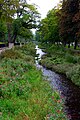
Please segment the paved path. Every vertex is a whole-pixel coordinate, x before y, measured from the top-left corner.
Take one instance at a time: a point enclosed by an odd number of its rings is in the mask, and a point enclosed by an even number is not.
[[[3,51],[5,51],[6,47],[2,48],[0,48],[0,53]]]

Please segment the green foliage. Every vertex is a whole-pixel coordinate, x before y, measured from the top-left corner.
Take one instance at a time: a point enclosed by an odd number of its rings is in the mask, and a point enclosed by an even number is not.
[[[70,49],[70,51],[63,48],[63,46],[59,46],[58,44],[58,46],[54,45],[50,46],[47,46],[46,51],[47,52],[46,56],[42,57],[42,60],[40,62],[42,65],[59,73],[64,74],[68,77],[67,78],[71,79],[73,83],[79,86],[80,86],[80,64],[79,66],[80,62],[80,54],[76,54],[77,51],[71,51]]]
[[[80,28],[78,27],[79,25],[79,18],[80,20],[79,13],[79,3],[80,1],[78,0],[71,0],[73,1],[67,0],[63,0],[62,8],[60,14],[60,35],[62,39],[62,41],[64,44],[68,44],[66,43],[70,44],[71,42],[75,42],[75,47],[73,48],[76,48],[78,40],[80,36]]]
[[[25,38],[25,43],[27,40],[27,42],[31,40],[32,40],[33,36],[32,31],[28,29],[24,28],[26,27],[21,27],[19,33],[19,35],[23,38]]]
[[[2,18],[2,23],[0,19],[0,37],[1,37],[0,40],[3,36],[5,40],[5,37],[4,36],[6,35],[6,37],[8,41],[8,42],[12,42],[14,43],[19,36],[25,39],[30,39],[31,41],[33,36],[31,30],[32,28],[36,28],[37,26],[36,22],[37,24],[39,19],[39,14],[37,10],[35,5],[30,5],[24,0],[22,0],[18,1],[20,0],[14,1],[16,0],[10,0],[5,2],[5,0],[1,0],[0,3],[1,6],[0,11],[0,18],[1,20]],[[5,33],[7,27],[7,35]],[[16,20],[14,16],[17,15],[16,18]],[[4,20],[5,22],[5,23],[3,22]]]
[[[68,70],[66,74],[68,78],[70,78],[72,81],[74,83],[79,86],[80,86],[80,65],[74,65],[73,67]]]
[[[40,23],[40,27],[38,31],[37,29],[36,35],[36,39],[38,35],[38,40],[41,40],[39,41],[47,43],[50,42],[48,43],[52,42],[50,43],[59,42],[59,26],[58,25],[59,19],[57,15],[57,14],[59,11],[60,10],[53,8],[55,9],[50,10],[48,13],[46,18],[42,19]]]
[[[15,51],[12,49],[10,50],[6,50],[6,53],[5,51],[1,53],[0,57],[1,59],[6,57],[7,58],[15,59],[22,58],[21,54],[17,51]]]
[[[5,21],[1,20],[0,21],[0,41],[4,41],[5,42],[7,31],[7,27],[5,23]]]
[[[63,58],[65,54],[65,50],[63,46],[64,45],[58,45],[52,44],[54,45],[50,45],[48,49],[47,48],[49,54],[50,52],[51,56],[53,53],[54,57],[56,55],[57,56],[61,55]]]
[[[73,56],[70,54],[66,54],[65,56],[66,62],[71,63],[75,63],[73,64],[77,63],[77,57]]]
[[[36,50],[34,48],[35,46],[36,45],[31,42],[30,42],[28,43],[27,44],[22,46],[23,47],[15,47],[15,50],[20,50],[20,52],[25,54],[26,55],[31,55],[35,57]]]
[[[16,12],[16,11],[19,6],[19,0],[15,1],[15,0],[6,1],[5,3],[5,0],[1,0],[0,3],[1,5],[0,14],[1,12],[0,17],[1,18],[6,19],[9,23],[12,19],[12,18]]]
[[[12,120],[47,120],[48,118],[52,120],[52,119],[56,120],[57,119],[62,119],[66,120],[66,117],[64,113],[63,114],[63,109],[62,107],[63,103],[57,90],[52,92],[52,90],[48,82],[44,80],[43,80],[41,71],[38,71],[35,66],[33,61],[33,63],[32,64],[34,54],[35,54],[35,46],[30,43],[25,46],[19,47],[17,47],[11,50],[6,51],[6,52],[0,63],[0,119],[3,120],[7,120],[5,119]],[[16,56],[17,54],[17,58],[16,60]],[[15,57],[10,57],[13,56]],[[4,54],[3,52],[2,54]]]
[[[49,119],[52,120],[56,120],[65,119],[65,116],[62,111],[63,111],[62,107],[60,103],[62,102],[59,96],[58,91],[56,92],[55,90],[54,93],[52,95],[52,100],[51,98],[52,104],[54,107],[55,108],[51,108],[53,112],[53,114],[49,114],[47,115],[45,120]],[[55,110],[56,112],[58,114],[55,114]],[[56,107],[57,105],[57,109]],[[56,102],[53,102],[54,101]],[[66,120],[67,120],[67,119],[66,118]]]
[[[32,28],[36,28],[37,27],[36,22],[38,18],[39,14],[37,11],[36,9],[35,11],[35,6],[26,4],[24,4],[22,5],[23,9],[19,9],[17,14],[17,16],[18,14],[17,19],[16,18],[13,22],[13,36],[14,42],[18,36],[19,36],[25,39],[25,41],[29,39],[32,40],[33,36],[32,32],[31,31]]]

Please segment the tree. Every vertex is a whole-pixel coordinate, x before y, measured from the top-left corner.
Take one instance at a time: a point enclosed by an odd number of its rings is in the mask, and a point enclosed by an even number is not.
[[[12,18],[16,12],[16,11],[19,6],[19,0],[0,0],[0,19],[3,18],[9,21],[11,18],[12,20]]]
[[[13,22],[13,41],[14,43],[18,35],[22,35],[24,38],[24,35],[20,34],[23,33],[24,30],[24,34],[26,30],[28,35],[25,34],[27,38],[28,36],[28,39],[30,34],[32,37],[30,29],[38,27],[37,26],[37,24],[36,24],[39,17],[39,14],[35,7],[36,6],[25,4],[27,5],[23,4],[21,8],[18,9],[17,14],[17,20],[16,18]],[[22,29],[22,32],[21,31]]]
[[[47,43],[48,41],[48,32],[49,34],[48,25],[48,19],[46,18],[44,19],[42,19],[40,23],[40,30],[39,28],[40,36],[40,40],[43,42]]]
[[[53,43],[58,42],[60,41],[59,36],[59,20],[58,15],[59,9],[57,8],[58,9],[53,9],[49,11],[47,15],[48,21],[48,23],[49,27],[48,27],[50,32],[49,33],[49,41]]]
[[[18,34],[21,35],[23,35],[18,32],[21,32],[21,28],[25,27],[23,28],[26,29],[28,31],[33,28],[36,28],[37,26],[36,24],[38,16],[39,16],[39,12],[38,14],[36,7],[33,5],[31,5],[27,4],[26,0],[16,0],[18,1],[14,0],[1,0],[0,3],[0,18],[6,21],[7,28],[8,32],[8,42],[15,42],[16,38],[17,38]],[[18,15],[17,16],[17,17],[14,16]],[[30,31],[29,33],[31,33]]]
[[[16,11],[19,6],[19,0],[15,1],[17,0],[1,0],[0,3],[0,19],[3,19],[1,20],[6,21],[7,28],[8,32],[8,42],[11,42],[11,37],[12,27],[12,23],[14,16],[16,13]]]
[[[4,41],[5,42],[7,31],[7,27],[5,23],[5,21],[0,20],[0,41],[3,42]]]
[[[62,8],[61,12],[60,23],[60,35],[62,39],[62,41],[64,44],[68,43],[70,48],[70,43],[73,42],[75,42],[75,47],[73,48],[76,48],[78,39],[77,33],[79,36],[79,28],[80,30],[79,26],[80,22],[79,24],[80,20],[80,15],[79,11],[80,13],[79,8],[79,0],[63,0]],[[75,19],[78,14],[78,16],[77,19],[78,17],[77,22]]]
[[[38,36],[40,36],[40,40],[42,40],[42,42],[49,43],[47,42],[52,43],[59,42],[60,41],[59,38],[59,29],[58,22],[59,24],[59,19],[57,15],[57,14],[59,10],[60,9],[55,9],[55,8],[51,10],[50,10],[47,15],[47,17],[42,20],[41,19],[40,26],[40,27],[38,31]]]

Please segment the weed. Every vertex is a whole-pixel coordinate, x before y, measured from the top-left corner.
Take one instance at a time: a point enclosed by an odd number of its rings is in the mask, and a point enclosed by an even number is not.
[[[64,113],[63,112],[62,106],[63,102],[61,101],[60,96],[57,91],[52,91],[52,90],[48,82],[44,80],[43,80],[41,71],[38,71],[35,66],[34,64],[34,60],[35,52],[34,45],[32,45],[32,43],[29,44],[25,46],[19,47],[14,48],[14,50],[11,50],[1,54],[2,58],[1,56],[0,69],[0,119],[3,120],[47,120],[47,119],[49,115],[49,119],[55,119],[53,120],[60,119],[64,119],[66,120],[66,117]],[[54,96],[54,100],[53,98]]]
[[[63,46],[59,46],[53,45],[46,48],[48,54],[45,55],[47,56],[44,56],[40,62],[42,65],[50,69],[54,70],[59,73],[64,74],[68,77],[67,78],[71,79],[73,83],[79,86],[80,86],[80,76],[79,78],[80,74],[80,70],[79,68],[80,64],[79,66],[80,62],[80,56],[79,56],[80,54],[76,54],[76,52],[70,49],[64,49]]]

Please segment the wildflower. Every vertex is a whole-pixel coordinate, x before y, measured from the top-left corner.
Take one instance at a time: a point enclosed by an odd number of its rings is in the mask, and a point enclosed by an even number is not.
[[[57,112],[59,115],[61,111],[59,110],[57,110]]]
[[[54,96],[52,96],[52,99],[54,99]]]
[[[61,103],[61,100],[58,100],[57,103]]]
[[[64,99],[64,96],[61,95],[61,99]]]

